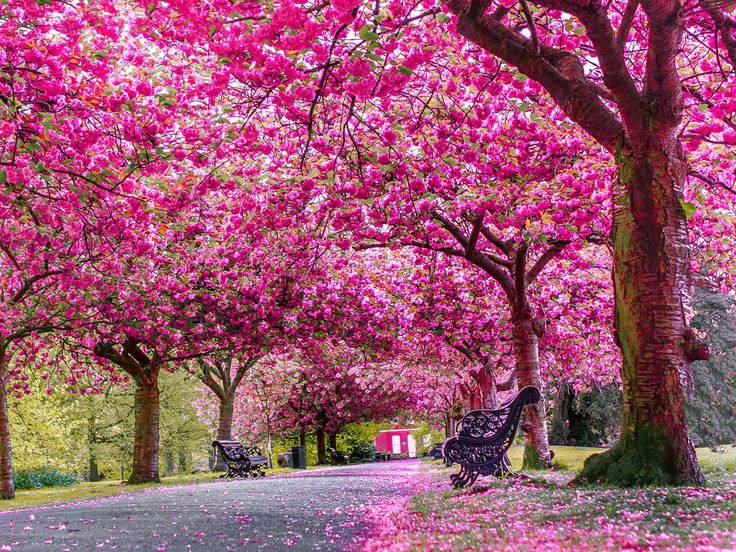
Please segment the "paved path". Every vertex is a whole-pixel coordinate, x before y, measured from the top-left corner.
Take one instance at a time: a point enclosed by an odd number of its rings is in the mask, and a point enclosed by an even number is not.
[[[281,549],[292,547],[297,550],[355,550],[365,538],[369,527],[363,519],[368,508],[380,507],[380,501],[412,494],[411,481],[418,469],[418,461],[398,461],[310,471],[288,476],[240,480],[161,488],[79,503],[20,511],[0,513],[0,551],[77,550],[187,550],[212,552],[239,549]]]

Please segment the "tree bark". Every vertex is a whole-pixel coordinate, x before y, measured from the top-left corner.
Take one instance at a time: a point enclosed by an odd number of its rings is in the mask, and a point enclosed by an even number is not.
[[[219,401],[219,413],[217,435],[218,440],[232,440],[232,428],[234,409],[234,404],[233,397],[229,396],[223,400]],[[214,471],[227,471],[227,467],[219,451],[216,454],[216,459]]]
[[[88,478],[89,482],[95,482],[100,481],[99,467],[96,460],[95,447],[97,441],[96,432],[96,419],[95,412],[93,409],[88,418],[88,431],[87,435],[88,439],[88,448],[89,458],[88,465],[89,469]]]
[[[135,405],[135,437],[133,455],[133,466],[131,475],[128,481],[131,484],[138,484],[148,482],[159,482],[159,428],[160,406],[159,401],[160,395],[158,385],[158,369],[156,368],[147,378],[136,380]]]
[[[0,346],[0,499],[11,499],[15,497],[13,478],[12,461],[12,453],[6,390],[5,381],[5,377],[7,372],[6,357],[6,352],[4,346]]]
[[[331,433],[330,432],[328,441],[329,443],[329,447],[333,449],[337,450],[337,433]]]
[[[306,448],[306,433],[304,429],[301,429],[299,433],[299,446],[302,447]]]
[[[325,445],[325,430],[319,427],[316,431],[317,448],[318,464],[327,464],[326,450]]]
[[[89,470],[88,480],[91,482],[95,482],[100,481],[100,477],[99,468],[94,455],[90,452],[89,460],[88,464]]]
[[[525,447],[523,465],[523,469],[537,469],[549,467],[551,463],[551,458],[546,421],[546,412],[543,387],[540,372],[538,349],[538,337],[534,330],[533,318],[528,310],[524,308],[523,312],[514,312],[513,317],[513,337],[516,371],[519,388],[530,386],[536,386],[542,393],[542,399],[536,404],[525,406],[521,425],[524,430]]]
[[[684,411],[685,391],[690,385],[690,349],[688,321],[690,305],[690,264],[688,234],[682,203],[687,164],[674,131],[659,139],[654,127],[651,141],[639,154],[620,151],[617,156],[619,176],[613,193],[614,283],[616,302],[615,322],[617,339],[622,351],[623,361],[622,377],[624,392],[622,434],[619,442],[610,452],[590,458],[580,475],[580,479],[622,485],[671,484],[703,484],[704,480],[688,435]]]
[[[483,365],[479,371],[473,374],[474,379],[478,385],[480,393],[480,408],[485,409],[494,409],[498,407],[496,381],[494,370],[489,358],[484,360]]]

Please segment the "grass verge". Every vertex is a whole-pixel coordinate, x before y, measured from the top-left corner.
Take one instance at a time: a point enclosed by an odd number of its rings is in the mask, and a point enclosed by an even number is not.
[[[51,487],[47,488],[17,491],[15,500],[0,500],[0,512],[17,510],[114,496],[124,493],[134,493],[153,488],[211,482],[218,480],[220,473],[201,473],[160,478],[162,483],[152,483],[137,485],[128,485],[117,481],[83,482],[67,487]],[[267,471],[267,476],[281,475],[299,471],[287,468],[276,467]]]

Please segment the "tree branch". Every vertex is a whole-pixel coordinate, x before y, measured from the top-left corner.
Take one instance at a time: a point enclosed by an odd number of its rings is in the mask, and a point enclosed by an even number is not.
[[[472,230],[468,242],[467,246],[465,247],[466,255],[470,254],[476,247],[484,217],[484,212],[483,214],[476,216],[474,220]]]
[[[570,240],[557,240],[550,243],[550,246],[539,258],[532,267],[526,274],[526,283],[527,285],[531,284],[542,271],[546,265],[570,244]]]
[[[10,300],[8,304],[13,305],[19,303],[32,288],[33,284],[39,281],[52,276],[63,274],[64,270],[54,270],[52,271],[48,271],[34,276],[26,280],[23,285]]]
[[[645,95],[650,105],[649,111],[658,122],[672,129],[676,128],[681,122],[684,103],[681,83],[676,60],[679,53],[682,33],[684,28],[682,6],[679,0],[641,0],[641,5],[649,21],[649,30],[645,79]]]
[[[728,185],[718,180],[705,175],[693,169],[688,169],[688,175],[696,178],[709,185],[722,188],[727,191],[731,193],[736,194],[736,190]]]
[[[616,37],[616,41],[621,48],[623,49],[626,45],[636,12],[639,6],[639,0],[629,0],[623,13],[622,18]]]
[[[545,45],[540,45],[540,54],[535,56],[531,41],[489,15],[470,16],[467,0],[446,0],[446,4],[458,17],[458,32],[467,39],[516,68],[545,87],[565,113],[608,150],[613,152],[624,139],[624,129],[621,120],[604,104],[599,96],[589,85],[589,80],[585,77],[581,60],[574,54]]]
[[[736,30],[736,22],[725,14],[726,13],[711,0],[700,0],[699,4],[710,16],[717,30],[721,35],[723,43],[726,49],[729,60],[733,68],[736,69],[736,38],[733,31]]]

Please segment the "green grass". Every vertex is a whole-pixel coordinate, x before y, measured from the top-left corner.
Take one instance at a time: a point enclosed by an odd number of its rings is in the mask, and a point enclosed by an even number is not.
[[[549,548],[591,550],[630,549],[637,546],[648,549],[658,546],[685,547],[695,539],[703,539],[700,544],[731,548],[736,524],[736,496],[732,486],[692,492],[674,488],[621,489],[592,487],[572,488],[540,478],[518,482],[500,481],[485,477],[480,485],[472,489],[419,494],[412,499],[408,519],[396,536],[390,538],[409,545],[409,550],[422,550],[446,547],[453,550],[484,549],[503,549],[516,544],[514,539],[521,538],[529,551],[542,544]],[[606,528],[604,540],[601,533],[601,528]]]
[[[138,485],[132,485],[122,484],[118,481],[83,482],[67,487],[57,487],[16,491],[16,498],[11,500],[0,500],[0,511],[9,511],[86,500],[108,497],[126,493],[134,493],[153,488],[210,482],[218,480],[220,473],[205,472],[196,474],[167,477],[161,478],[161,483],[150,483]],[[288,468],[275,467],[267,470],[267,476],[281,475],[299,471]],[[314,466],[307,469],[315,469]]]
[[[553,463],[561,468],[578,472],[582,467],[585,460],[593,454],[602,452],[606,449],[587,447],[555,446],[551,447],[555,454]],[[524,447],[520,446],[512,446],[509,452],[509,458],[514,469],[519,470],[522,464]]]
[[[526,472],[531,478],[503,481],[490,477],[481,478],[471,489],[451,490],[446,476],[457,471],[458,467],[446,468],[436,461],[428,461],[425,465],[439,482],[447,482],[446,490],[418,494],[411,500],[409,509],[381,542],[386,548],[397,542],[408,545],[409,551],[440,548],[453,550],[518,548],[531,551],[538,547],[587,550],[653,549],[662,548],[731,548],[736,541],[736,446],[723,447],[719,452],[702,447],[696,451],[707,481],[707,489],[688,489],[664,487],[629,489],[610,487],[571,487],[567,484],[582,467],[586,458],[605,449],[554,446],[557,471]],[[508,454],[515,470],[521,470],[523,447],[513,447]]]
[[[587,447],[553,446],[550,448],[556,453],[552,463],[562,469],[578,472],[582,469],[584,461],[591,455],[603,452],[608,449]],[[708,448],[701,448],[695,449],[702,469],[707,472],[728,471],[736,471],[736,446],[725,446],[722,452],[715,452]],[[523,446],[512,446],[509,452],[509,458],[514,469],[518,470],[522,464],[523,454]]]

